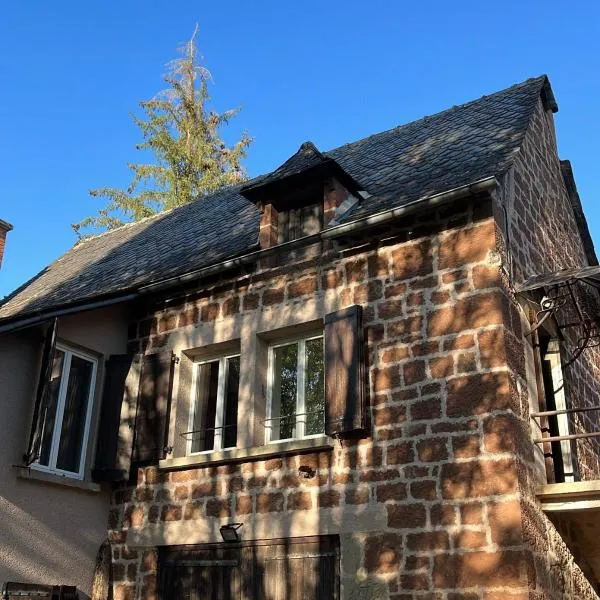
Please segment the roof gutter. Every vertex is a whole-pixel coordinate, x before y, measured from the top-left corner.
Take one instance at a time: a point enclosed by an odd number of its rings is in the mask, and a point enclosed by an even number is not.
[[[377,227],[422,210],[435,208],[446,203],[475,194],[493,190],[499,185],[496,177],[492,176],[467,185],[451,189],[441,193],[425,196],[399,207],[385,211],[326,229],[318,233],[293,240],[273,247],[255,251],[244,255],[158,282],[142,286],[138,290],[140,294],[146,294],[185,284],[195,280],[231,269],[252,263],[259,259],[264,258],[323,240],[328,240]]]

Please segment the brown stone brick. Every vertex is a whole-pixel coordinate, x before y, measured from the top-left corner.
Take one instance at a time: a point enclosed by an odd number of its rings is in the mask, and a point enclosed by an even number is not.
[[[473,273],[472,277],[474,286],[475,288],[482,289],[500,286],[501,282],[500,272],[500,268],[496,266],[478,265],[473,268]]]
[[[232,296],[225,299],[222,306],[222,313],[223,317],[231,316],[239,313],[240,309],[240,301],[238,296]]]
[[[402,303],[399,299],[391,299],[383,301],[377,304],[377,314],[380,319],[392,319],[398,317],[404,316],[404,309]]]
[[[443,342],[443,351],[464,350],[472,348],[475,346],[475,338],[473,334],[469,333],[455,336],[451,338],[445,339]]]
[[[183,327],[195,324],[198,320],[199,316],[199,310],[197,306],[192,306],[179,313],[178,319],[178,327]]]
[[[181,506],[173,505],[166,505],[162,507],[161,516],[161,521],[178,521],[182,519],[182,511]]]
[[[438,284],[438,278],[434,275],[422,278],[411,281],[410,286],[410,290],[426,290],[436,288]],[[415,307],[420,307],[425,303],[423,294],[411,294],[410,299],[410,306]],[[407,299],[407,305],[409,300]]]
[[[371,470],[361,471],[359,475],[359,481],[364,482],[376,482],[387,481],[399,478],[401,473],[396,469],[382,469],[380,470]]]
[[[407,590],[411,590],[411,594],[404,597],[414,599],[415,597],[412,592],[431,590],[431,586],[428,574],[419,572],[415,572],[413,573],[402,573],[400,576],[400,588]],[[434,592],[425,596],[420,595],[419,598],[429,598],[432,600],[438,600],[434,595],[433,597]]]
[[[372,381],[375,392],[380,392],[401,386],[402,382],[400,372],[400,368],[397,366],[389,366],[372,370]]]
[[[189,491],[190,491],[188,487],[184,485],[180,485],[175,488],[174,495],[175,499],[180,500],[186,500],[189,496]]]
[[[452,355],[446,355],[446,356],[431,358],[429,361],[430,370],[432,378],[445,378],[454,374],[454,359]]]
[[[388,526],[391,528],[421,528],[425,526],[426,520],[426,512],[424,506],[420,504],[399,505],[387,504],[388,520]]]
[[[406,570],[410,571],[429,570],[431,563],[431,558],[427,556],[420,556],[410,555],[406,557],[405,566]]]
[[[409,386],[419,382],[423,381],[427,378],[426,371],[426,364],[424,360],[414,360],[403,364],[403,376],[405,385]]]
[[[150,487],[138,487],[135,492],[135,497],[138,502],[151,502],[154,498],[154,489]]]
[[[126,575],[125,564],[121,563],[113,563],[112,568],[112,576],[114,581],[124,581]]]
[[[406,406],[400,405],[387,405],[380,408],[373,409],[373,421],[376,426],[395,424],[400,424],[406,421]]]
[[[152,505],[149,510],[148,515],[148,520],[150,523],[154,523],[158,522],[160,515],[160,507],[157,505]]]
[[[466,352],[459,355],[456,361],[457,373],[461,374],[464,373],[475,372],[477,369],[476,353],[472,352]]]
[[[328,489],[319,492],[318,499],[318,503],[319,507],[324,508],[329,508],[338,506],[340,501],[340,494],[337,490]]]
[[[262,299],[263,305],[268,306],[276,304],[281,304],[284,300],[284,287],[278,288],[271,288],[264,291]],[[299,291],[298,289],[293,291]]]
[[[360,282],[364,280],[366,276],[367,266],[366,260],[363,258],[357,258],[345,264],[346,279],[348,283],[356,282]]]
[[[260,296],[256,293],[248,293],[244,295],[242,305],[244,311],[249,310],[254,310],[258,308],[260,303]]]
[[[170,475],[170,481],[174,483],[193,481],[198,479],[199,474],[197,469],[188,469],[190,470],[173,471]]]
[[[515,587],[526,583],[526,567],[523,553],[518,551],[505,551],[503,552],[471,552],[463,554],[439,554],[434,557],[433,582],[436,588],[466,588],[478,586],[491,587]]]
[[[477,430],[479,426],[478,421],[474,419],[470,419],[466,421],[451,422],[447,421],[439,423],[435,423],[430,426],[433,433],[444,433],[467,432]]]
[[[264,465],[266,470],[277,470],[282,468],[282,460],[279,458],[275,458],[265,461]]]
[[[430,507],[430,522],[433,527],[440,526],[450,526],[455,525],[457,520],[456,511],[454,507],[450,505],[441,503],[439,504],[435,504]]]
[[[439,341],[419,341],[410,345],[410,351],[414,357],[425,356],[439,352]]]
[[[489,252],[495,249],[496,245],[495,238],[495,225],[493,220],[488,221],[469,228],[451,232],[443,236],[440,242],[439,253],[439,269],[445,269],[460,266],[466,263],[481,262],[487,258]]]
[[[485,292],[457,300],[454,305],[438,309],[429,314],[428,319],[427,332],[430,337],[434,337],[458,333],[470,329],[477,329],[483,327],[503,323],[503,309],[505,302],[501,292]]]
[[[450,271],[443,273],[442,278],[442,282],[445,284],[453,283],[467,278],[468,274],[467,270],[463,268],[455,269]]]
[[[206,515],[210,517],[227,517],[231,515],[231,510],[230,503],[228,499],[220,498],[211,498],[207,500],[206,507]]]
[[[121,584],[114,586],[114,600],[135,600],[136,596],[135,594],[136,590],[135,584]]]
[[[390,363],[394,363],[399,362],[409,357],[409,351],[408,346],[404,345],[398,345],[386,349],[382,352],[381,357],[381,362],[385,364]]]
[[[209,482],[205,482],[193,485],[191,492],[192,499],[201,499],[206,497],[212,495],[216,494],[216,482],[213,481]]]
[[[334,485],[345,485],[353,482],[354,478],[352,472],[335,472],[332,477],[332,481]]]
[[[135,563],[129,563],[127,566],[127,581],[131,582],[135,582],[137,577],[137,564]]]
[[[411,442],[403,442],[387,448],[387,464],[391,465],[404,464],[413,462],[414,458],[414,454],[412,444]]]
[[[287,503],[288,510],[310,510],[312,507],[312,500],[310,492],[296,491],[288,494],[288,505]]]
[[[471,502],[467,504],[461,505],[460,509],[461,523],[464,525],[480,525],[483,521],[483,505],[478,502]]]
[[[343,273],[336,268],[332,268],[325,271],[322,277],[322,285],[323,289],[333,289],[340,286],[344,285]]]
[[[377,277],[387,277],[389,274],[389,255],[383,253],[379,255],[370,255],[367,260],[368,275],[370,278]]]
[[[433,254],[430,240],[424,240],[418,243],[412,243],[401,246],[399,249],[392,252],[393,272],[395,279],[400,280],[410,279],[410,278],[427,275],[433,271]]]
[[[428,420],[440,418],[442,411],[441,400],[438,398],[432,398],[416,402],[410,406],[410,415],[412,420]]]
[[[365,568],[367,572],[384,574],[389,573],[397,573],[400,567],[402,556],[402,536],[391,533],[386,533],[367,537],[365,545]]]
[[[366,335],[368,344],[372,344],[380,341],[384,339],[385,333],[385,329],[383,324],[377,324],[365,327]]]
[[[507,362],[505,351],[504,329],[495,329],[478,332],[477,337],[481,360],[482,367],[486,369],[505,366]]]
[[[346,504],[365,504],[369,502],[370,492],[369,487],[365,486],[360,487],[346,490],[345,496],[345,500]]]
[[[465,417],[483,414],[489,412],[509,408],[511,404],[511,393],[508,373],[485,373],[458,377],[451,379],[448,383],[447,410],[447,416],[451,418],[456,417]]]
[[[177,326],[177,314],[169,314],[171,315],[166,315],[160,318],[158,322],[158,332],[163,333],[167,331],[175,329]]]
[[[484,547],[488,545],[485,532],[469,530],[464,530],[454,534],[454,547],[461,549],[475,549]]]
[[[121,550],[121,558],[125,560],[132,560],[137,559],[139,555],[138,550],[131,548],[128,546],[124,546]]]
[[[437,496],[436,481],[430,480],[422,480],[420,481],[414,481],[410,483],[410,493],[413,498],[417,499],[430,500],[434,500]]]
[[[506,501],[496,501],[488,503],[488,520],[492,536],[492,542],[500,546],[511,546],[521,544],[523,540],[522,527],[522,513],[520,504],[518,500],[510,500]]]
[[[417,533],[411,533],[407,535],[407,546],[409,550],[414,551],[427,552],[439,550],[445,550],[449,548],[449,537],[446,531],[425,531]]]
[[[517,482],[517,469],[513,459],[501,459],[497,460],[477,460],[464,463],[457,463],[443,464],[441,472],[443,497],[456,499],[473,498],[512,493],[516,490]]]
[[[406,490],[406,484],[403,482],[397,482],[395,483],[388,483],[377,486],[376,495],[378,502],[387,502],[389,501],[398,502],[406,499],[407,495]]]
[[[452,438],[452,446],[454,458],[472,458],[478,456],[480,453],[480,443],[481,439],[478,434],[472,434]]]
[[[420,316],[412,316],[401,320],[389,322],[386,326],[387,330],[387,338],[390,340],[406,341],[416,339],[421,336],[421,332],[423,323],[423,318]]]
[[[275,492],[273,493],[261,493],[257,495],[256,502],[256,509],[258,513],[279,512],[283,511],[284,501],[284,495],[280,492]]]
[[[418,458],[423,462],[436,462],[448,459],[447,442],[447,438],[430,438],[418,442],[417,447]]]
[[[384,289],[384,298],[394,298],[405,295],[407,291],[408,287],[406,283],[403,282],[387,283]]]
[[[524,443],[530,443],[529,436],[529,432],[522,425],[522,421],[513,414],[506,414],[494,415],[486,418],[483,425],[484,433],[484,447],[487,452],[516,452],[519,442],[519,436],[524,437]]]
[[[253,510],[253,499],[251,495],[247,495],[236,495],[236,515],[251,514]]]
[[[203,518],[205,515],[204,507],[204,503],[199,501],[193,501],[185,504],[184,507],[184,520],[197,520]]]
[[[144,520],[144,508],[141,506],[136,506],[133,510],[131,514],[131,528],[138,528],[142,527]]]
[[[212,321],[216,320],[219,316],[220,312],[220,304],[216,302],[207,304],[201,307],[201,317],[200,315],[201,320],[205,322]]]
[[[435,305],[445,304],[450,301],[451,297],[450,292],[446,291],[436,291],[431,294],[431,302]]]

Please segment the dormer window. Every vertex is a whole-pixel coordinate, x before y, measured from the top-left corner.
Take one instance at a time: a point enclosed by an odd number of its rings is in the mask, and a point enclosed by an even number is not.
[[[338,209],[346,210],[348,206],[357,201],[359,185],[337,162],[323,154],[310,142],[305,142],[293,156],[273,172],[242,188],[241,192],[244,196],[258,205],[261,211],[260,244],[263,249],[282,244],[320,233],[337,215]],[[261,264],[272,266],[315,255],[321,250],[318,241],[313,241],[304,248],[289,249],[281,253],[279,260],[270,259]]]

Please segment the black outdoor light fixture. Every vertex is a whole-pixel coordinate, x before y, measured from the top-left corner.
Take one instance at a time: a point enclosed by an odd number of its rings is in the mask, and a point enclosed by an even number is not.
[[[240,541],[240,535],[237,530],[244,524],[242,523],[230,523],[232,524],[227,524],[220,527],[220,532],[222,537],[225,542],[236,542]]]

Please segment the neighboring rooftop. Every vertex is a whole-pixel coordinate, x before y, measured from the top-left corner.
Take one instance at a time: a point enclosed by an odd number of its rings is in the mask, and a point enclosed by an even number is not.
[[[353,220],[411,202],[421,197],[442,192],[493,176],[499,176],[507,170],[520,146],[536,103],[541,95],[547,107],[557,110],[548,79],[542,76],[445,111],[322,153],[311,143],[303,144],[300,151],[275,171],[239,186],[233,186],[190,204],[96,236],[79,243],[0,303],[0,322],[50,310],[58,306],[124,294],[150,283],[186,273],[253,250],[258,246],[259,212],[255,205],[240,194],[241,188],[256,187],[327,160],[333,161],[370,194],[344,216],[343,221]]]

